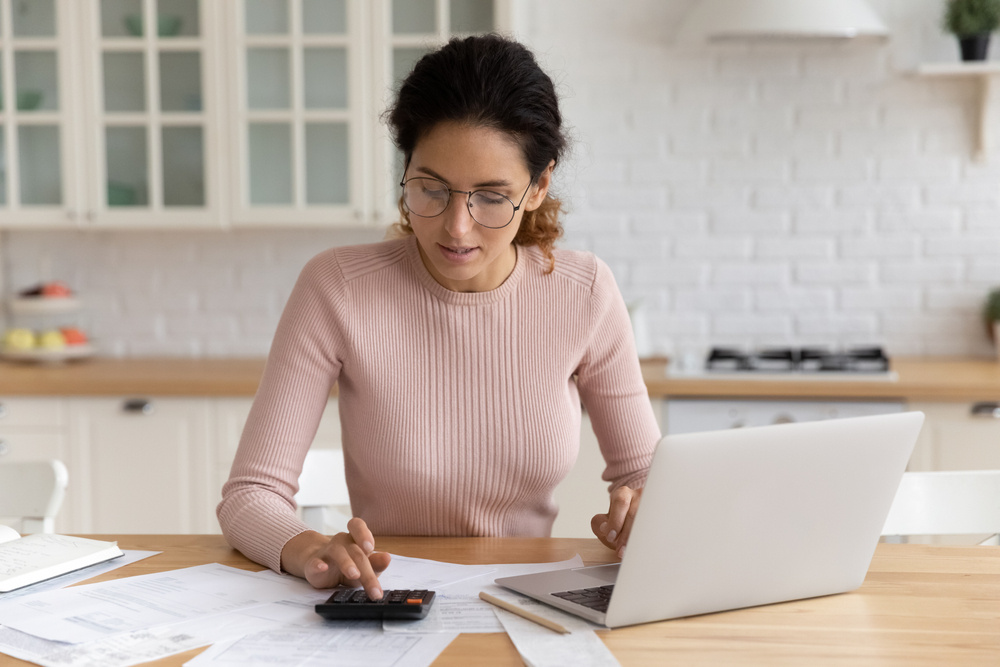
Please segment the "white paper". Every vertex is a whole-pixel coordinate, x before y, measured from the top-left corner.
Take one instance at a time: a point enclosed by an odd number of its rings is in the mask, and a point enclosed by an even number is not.
[[[509,564],[498,564],[483,566],[488,572],[473,578],[463,580],[436,593],[435,600],[427,617],[418,621],[383,621],[383,627],[387,633],[412,634],[444,632],[477,633],[490,633],[503,632],[503,628],[492,610],[493,606],[477,597],[481,589],[499,596],[506,590],[493,584],[496,578],[583,566],[582,560],[578,555],[566,561],[547,563]]]
[[[208,645],[210,642],[199,636],[178,632],[169,626],[165,626],[109,636],[100,640],[83,644],[70,644],[59,650],[51,651],[39,658],[32,660],[43,667],[127,667],[163,658],[181,652]]]
[[[42,593],[22,598],[0,608],[0,624],[50,640],[75,643],[99,640],[116,633],[123,633],[233,611],[288,597],[289,588],[285,581],[267,579],[246,571],[217,564],[210,564],[161,573],[151,574]]]
[[[390,620],[383,621],[383,628],[387,633],[406,634],[419,634],[448,632],[471,633],[497,633],[505,631],[492,610],[492,605],[484,602],[478,598],[471,598],[467,596],[449,597],[437,594],[428,616],[418,621]]]
[[[319,625],[323,620],[313,611],[313,606],[324,592],[315,590],[311,597],[269,603],[234,612],[204,618],[198,617],[183,622],[114,635],[101,640],[79,644],[70,644],[40,639],[9,628],[0,628],[0,651],[48,667],[126,667],[212,644],[218,640],[235,639],[248,634],[286,625]],[[379,622],[371,621],[365,627],[378,630]]]
[[[10,628],[0,626],[0,652],[13,657],[39,664],[41,659],[46,655],[73,645],[69,644],[42,639]]]
[[[569,630],[569,635],[556,632],[498,607],[493,610],[528,667],[564,667],[569,664],[575,667],[619,667],[619,662],[596,634],[591,624],[584,619],[566,613],[535,600],[512,594],[501,594],[500,597],[535,614],[556,622]]]
[[[458,633],[406,636],[387,634],[377,630],[333,630],[327,626],[272,630],[250,634],[236,641],[214,646],[187,663],[190,667],[327,667],[332,664],[341,667],[387,667],[401,665],[409,667],[428,667],[454,639]]]
[[[19,539],[21,536],[16,530],[9,526],[0,524],[0,544]]]
[[[389,567],[379,576],[380,583],[384,590],[395,589],[421,589],[437,590],[495,572],[497,566],[487,565],[465,565],[401,556],[392,554]]]

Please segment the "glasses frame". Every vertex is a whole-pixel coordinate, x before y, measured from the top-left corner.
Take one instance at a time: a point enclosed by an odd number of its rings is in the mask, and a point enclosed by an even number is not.
[[[517,205],[509,197],[493,190],[481,189],[470,191],[464,191],[452,188],[445,182],[437,178],[426,176],[415,176],[408,179],[404,177],[398,185],[404,190],[401,194],[401,201],[408,214],[427,219],[437,217],[443,214],[450,205],[452,194],[464,194],[467,198],[466,206],[470,216],[478,225],[488,229],[502,229],[508,226],[513,220],[517,212],[521,207],[528,191],[534,183],[530,181]],[[437,214],[430,216],[420,215],[411,210],[406,203],[405,192],[405,187],[408,182],[419,179],[435,181],[444,185],[449,194],[449,198],[444,208]],[[477,220],[472,210],[471,197],[475,194],[483,192],[502,197],[514,206],[510,219],[502,225],[496,226],[489,226]]]

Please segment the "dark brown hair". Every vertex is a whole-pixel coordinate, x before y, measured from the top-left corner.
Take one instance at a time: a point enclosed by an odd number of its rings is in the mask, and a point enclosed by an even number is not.
[[[401,84],[394,103],[385,115],[395,143],[408,162],[419,140],[438,124],[447,121],[491,128],[511,135],[521,148],[533,184],[550,164],[559,161],[568,144],[562,129],[562,119],[553,82],[538,64],[531,51],[519,43],[494,33],[452,40],[436,51],[424,55]],[[560,218],[562,203],[549,194],[537,209],[525,212],[513,243],[524,246],[537,245],[549,260],[549,272],[554,266],[553,245],[562,234]],[[401,220],[394,228],[401,233],[412,233],[409,218],[400,202]]]

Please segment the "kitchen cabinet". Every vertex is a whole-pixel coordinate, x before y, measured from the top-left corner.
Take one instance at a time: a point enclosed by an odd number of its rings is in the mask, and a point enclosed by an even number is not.
[[[455,35],[509,28],[510,7],[506,0],[244,0],[228,3],[231,44],[227,78],[232,82],[229,99],[232,194],[232,218],[235,225],[275,225],[384,224],[395,220],[401,162],[379,117],[391,98],[390,92],[421,55]]]
[[[394,219],[399,160],[378,117],[390,99],[389,90],[420,55],[454,35],[509,28],[509,0],[0,0],[0,226],[32,228],[152,228],[253,226],[370,225]]]
[[[67,401],[63,399],[38,399],[15,397],[0,397],[0,463],[18,461],[56,459],[66,462],[70,454]],[[56,532],[67,532],[78,524],[75,504],[73,500],[79,492],[82,484],[71,475],[63,508],[56,520],[55,527]],[[5,523],[1,515],[0,523]]]
[[[189,0],[0,0],[0,49],[3,103],[0,120],[0,224],[9,227],[56,227],[79,226],[111,227],[218,226],[223,202],[219,123],[223,95],[218,67],[222,44],[218,39],[220,3]]]
[[[0,398],[0,462],[56,458],[65,462],[69,471],[69,488],[55,526],[60,533],[220,533],[215,513],[253,399],[249,397],[154,397]],[[321,421],[312,447],[339,449],[341,441],[337,400],[332,397]]]
[[[924,411],[925,421],[911,461],[910,470],[955,470],[1000,469],[1000,403],[994,402],[949,403],[941,402],[910,402],[909,409]]]
[[[83,532],[106,533],[195,533],[214,532],[205,510],[213,498],[211,420],[210,401],[197,398],[155,398],[75,398],[70,401],[71,451],[67,464],[71,475],[80,481],[84,493],[75,496],[79,504],[78,525]]]

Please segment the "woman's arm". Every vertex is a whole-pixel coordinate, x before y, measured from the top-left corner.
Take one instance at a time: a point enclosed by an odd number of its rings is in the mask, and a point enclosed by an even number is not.
[[[609,268],[598,259],[592,297],[592,330],[589,344],[578,370],[577,381],[581,399],[588,412],[606,463],[603,479],[610,482],[609,512],[593,516],[591,524],[593,531],[604,544],[621,554],[628,539],[654,449],[661,436],[642,376],[627,309]]]
[[[244,429],[228,482],[224,486],[217,514],[227,540],[248,557],[277,571],[281,571],[281,552],[290,540],[309,529],[296,515],[294,498],[303,462],[341,368],[341,350],[345,349],[342,325],[346,291],[333,254],[328,251],[311,260],[303,270],[282,315],[256,396]]]

